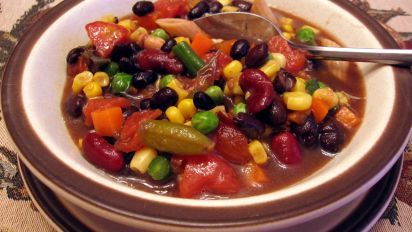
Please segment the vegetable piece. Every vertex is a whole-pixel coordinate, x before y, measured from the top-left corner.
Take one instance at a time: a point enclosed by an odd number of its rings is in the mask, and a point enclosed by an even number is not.
[[[306,80],[302,78],[298,77],[296,77],[296,82],[292,89],[289,91],[294,92],[301,92],[306,93]]]
[[[206,134],[210,133],[216,129],[219,123],[219,119],[216,115],[215,113],[208,111],[202,111],[204,112],[199,112],[194,115],[192,119],[192,126],[197,130],[204,134]]]
[[[102,57],[105,58],[109,57],[114,47],[119,44],[123,44],[128,42],[129,32],[127,29],[122,26],[117,25],[112,23],[108,23],[99,21],[95,21],[97,22],[90,23],[86,25],[86,28],[88,35],[96,49],[97,54]]]
[[[160,88],[168,87],[167,86],[173,79],[175,79],[175,76],[171,74],[168,74],[161,78],[159,85],[159,89]]]
[[[280,68],[284,69],[286,65],[286,59],[284,55],[280,53],[270,53],[269,55],[270,59],[272,59],[278,63],[280,67]]]
[[[253,115],[245,113],[239,113],[234,117],[234,121],[237,127],[238,128],[247,135],[248,138],[255,139],[260,138],[260,136],[264,133],[265,129],[265,125]]]
[[[282,163],[287,164],[296,164],[300,162],[302,158],[301,151],[297,140],[293,134],[289,132],[281,132],[273,137],[271,145],[271,147],[276,156]]]
[[[195,76],[196,76],[197,73],[205,64],[202,59],[200,59],[192,49],[188,43],[184,41],[184,42],[179,43],[172,48],[172,50],[177,57],[182,61],[190,75]]]
[[[184,68],[182,63],[170,54],[163,52],[159,50],[149,50],[145,49],[138,53],[136,59],[136,63],[140,69],[145,70],[157,70],[169,73],[170,74],[179,74],[183,72]]]
[[[125,166],[124,157],[123,153],[119,152],[114,149],[113,145],[109,144],[103,137],[95,133],[88,133],[84,138],[82,142],[82,147],[84,155],[90,162],[101,168],[111,171],[116,172],[121,170]]]
[[[170,37],[164,29],[158,28],[152,32],[151,35],[152,35],[156,37],[163,39],[165,41],[169,39]]]
[[[104,70],[104,72],[105,72],[111,77],[113,77],[119,70],[119,65],[115,62],[110,62],[112,63],[108,64]]]
[[[108,108],[94,111],[91,113],[93,124],[97,134],[101,135],[102,136],[113,136],[117,134],[120,130],[122,126],[123,121],[122,110],[120,107],[110,107],[112,108]]]
[[[316,44],[315,43],[315,36],[316,36],[314,31],[310,28],[306,27],[307,28],[301,28],[297,31],[296,36],[297,38],[300,42],[312,45]]]
[[[138,23],[138,25],[142,28],[144,28],[148,30],[153,30],[159,27],[158,26],[156,22],[156,21],[158,18],[158,14],[157,12],[153,12],[141,17],[137,17]],[[136,42],[138,41],[132,40]]]
[[[135,152],[132,159],[130,163],[130,169],[135,172],[139,172],[143,174],[146,173],[149,166],[153,159],[157,157],[157,151],[154,149],[149,147],[145,147]]]
[[[241,102],[241,103],[236,104],[233,109],[233,113],[234,115],[238,115],[240,113],[245,113],[247,112],[246,108],[246,104]]]
[[[197,196],[203,192],[218,194],[229,194],[238,192],[240,188],[240,184],[235,171],[226,161],[213,154],[207,154],[209,155],[204,155],[185,157],[185,168],[178,183],[179,187],[179,196],[187,198],[192,198]]]
[[[336,122],[333,118],[321,124],[319,128],[319,132],[320,136],[319,135],[320,144],[321,148],[326,151],[332,153],[337,153],[340,149],[343,143],[344,135],[341,130],[337,122]]]
[[[136,151],[144,147],[142,136],[143,136],[139,131],[141,124],[147,120],[159,118],[158,117],[163,113],[159,110],[148,110],[146,111],[136,112],[127,118],[120,132],[119,138],[114,145],[116,150],[125,152],[129,152]]]
[[[88,98],[92,98],[102,96],[103,92],[102,88],[101,88],[100,84],[94,81],[93,81],[89,83],[83,88],[83,91],[87,97]]]
[[[225,54],[225,55],[230,56],[231,50],[231,49],[233,45],[236,41],[236,40],[232,39],[234,40],[226,40],[220,43],[213,45],[213,49],[214,48],[218,50],[219,50]]]
[[[268,43],[269,49],[270,52],[275,53],[279,53],[283,54],[286,58],[286,64],[285,69],[290,72],[295,73],[305,68],[306,64],[306,60],[305,53],[299,50],[295,50],[291,48],[288,44],[286,40],[285,40],[280,36],[274,36],[274,37],[270,39]]]
[[[292,110],[302,111],[306,110],[310,108],[312,103],[312,96],[304,92],[286,92],[283,94],[283,98],[286,105],[287,109]]]
[[[227,80],[238,77],[241,73],[243,68],[243,66],[241,62],[237,60],[234,60],[232,61],[224,67],[223,71],[223,75],[225,78]]]
[[[207,137],[195,129],[191,127],[162,120],[147,120],[140,125],[139,133],[143,141],[146,145],[154,148],[160,151],[172,153],[176,154],[189,155],[193,155],[205,153],[213,147],[213,142]]]
[[[214,86],[210,86],[205,92],[215,103],[217,105],[221,104],[223,101],[223,99],[224,95],[222,90],[219,86],[213,85]]]
[[[329,111],[329,107],[328,104],[327,104],[321,100],[314,98],[313,97],[312,102],[311,109],[317,123],[321,122],[327,115]]]
[[[174,123],[183,124],[185,122],[185,118],[184,117],[178,108],[174,106],[168,107],[165,113],[170,122]]]
[[[360,124],[361,121],[359,117],[351,110],[347,107],[343,105],[335,115],[336,120],[342,124],[345,128],[350,129]]]
[[[108,74],[104,72],[96,72],[93,77],[92,79],[93,81],[98,83],[101,87],[107,87],[110,83],[110,78]]]
[[[114,77],[111,84],[111,88],[113,93],[118,93],[125,92],[129,87],[133,78],[133,76],[129,74],[125,73],[117,73]]]
[[[179,102],[177,107],[180,111],[186,120],[190,120],[196,113],[197,110],[194,104],[193,99],[185,99]]]
[[[155,11],[158,15],[158,18],[174,18],[186,16],[185,15],[189,12],[187,0],[159,0],[154,3],[155,7]]]
[[[308,110],[305,110],[307,111],[293,111],[288,113],[287,118],[290,121],[296,124],[301,125],[303,124],[310,113],[312,111]]]
[[[159,37],[153,35],[149,35],[145,37],[143,43],[143,47],[147,50],[158,50],[160,51],[162,46],[164,45],[165,41],[165,40]]]
[[[204,56],[210,49],[212,47],[213,43],[213,42],[206,34],[199,32],[193,37],[192,41],[191,46],[194,52],[200,57]]]
[[[162,180],[166,178],[169,175],[170,171],[170,165],[168,159],[163,156],[157,156],[157,157],[153,159],[148,168],[148,174],[155,180]]]
[[[278,63],[274,60],[269,60],[261,67],[260,68],[261,71],[265,73],[267,77],[269,77],[270,80],[273,81],[277,72],[280,70],[280,67]]]
[[[267,162],[268,158],[268,156],[261,142],[257,140],[253,140],[248,146],[248,149],[253,158],[253,159],[256,163],[257,164],[264,164]]]
[[[172,89],[177,93],[178,97],[178,102],[179,102],[187,97],[189,94],[183,87],[181,83],[176,79],[174,79],[170,81],[167,86],[168,87]]]
[[[85,86],[92,81],[93,77],[93,73],[89,71],[84,71],[80,73],[79,73],[74,77],[72,85],[72,89],[73,93],[77,94],[80,93]]]
[[[313,98],[316,99],[321,100],[327,104],[329,108],[330,109],[334,108],[339,103],[339,99],[337,95],[331,88],[327,87],[328,88],[321,88],[316,90],[313,94]]]
[[[254,162],[248,162],[242,169],[242,173],[244,176],[246,183],[246,185],[254,187],[259,187],[263,184],[269,182],[269,179],[262,168]]]
[[[83,113],[86,126],[93,126],[91,114],[93,111],[114,107],[118,107],[125,108],[131,106],[131,102],[128,99],[120,97],[115,97],[111,98],[99,98],[89,99],[87,103],[83,109]]]

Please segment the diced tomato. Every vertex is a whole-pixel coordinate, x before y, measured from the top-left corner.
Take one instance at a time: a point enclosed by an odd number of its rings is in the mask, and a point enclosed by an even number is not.
[[[180,197],[192,198],[197,196],[203,192],[206,192],[216,194],[229,194],[238,192],[240,187],[240,183],[234,169],[225,161],[214,154],[210,154],[206,155],[186,156],[183,158],[186,160],[184,170],[178,183],[179,187]]]
[[[147,15],[140,17],[135,16],[138,21],[138,25],[147,29],[148,30],[153,30],[157,28],[158,28],[158,26],[155,21],[157,20],[158,16],[159,15],[155,12],[154,12]]]
[[[281,53],[285,56],[286,60],[286,65],[285,69],[290,72],[295,73],[305,68],[306,64],[306,58],[305,53],[299,50],[293,49],[289,46],[286,40],[279,36],[275,36],[270,39],[268,43],[269,49],[270,52],[277,53]]]
[[[120,97],[116,97],[112,98],[96,98],[88,100],[87,104],[83,107],[83,112],[85,123],[88,127],[93,125],[91,114],[93,111],[105,109],[113,107],[119,107],[123,108],[127,107],[131,105],[131,103],[128,99]]]
[[[189,7],[187,3],[187,0],[159,0],[154,3],[155,8],[155,12],[158,14],[158,18],[172,18],[184,16],[188,13],[189,9]]]
[[[114,146],[117,151],[130,152],[138,150],[144,146],[144,145],[139,134],[139,130],[141,123],[147,120],[151,119],[155,119],[159,117],[162,113],[162,111],[158,109],[154,110],[149,110],[140,112],[136,112],[127,118],[121,130],[119,139],[116,142]]]
[[[128,30],[122,26],[112,23],[105,22],[99,21],[95,21],[97,22],[90,23],[86,25],[86,29],[89,37],[96,48],[96,51],[98,55],[105,58],[109,57],[115,45],[124,43],[128,43],[129,34]]]
[[[223,70],[223,69],[226,65],[232,61],[232,58],[224,53],[223,52],[219,52],[218,54],[217,61],[217,67],[219,71],[220,75]],[[209,63],[211,60],[216,54],[216,52],[212,52],[205,54],[203,57],[203,59],[205,63]]]

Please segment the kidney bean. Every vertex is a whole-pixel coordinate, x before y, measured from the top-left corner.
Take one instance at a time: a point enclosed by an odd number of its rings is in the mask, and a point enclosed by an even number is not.
[[[301,142],[302,142],[304,146],[309,147],[311,147],[317,144],[318,138],[318,127],[312,114],[310,114],[302,125],[296,125],[294,124],[292,128]]]
[[[253,115],[245,113],[239,113],[234,117],[234,121],[237,127],[245,133],[248,138],[253,139],[258,139],[264,133],[265,129],[265,125]]]
[[[239,9],[239,11],[244,12],[249,12],[251,10],[252,4],[252,3],[242,0],[234,0],[232,3],[232,5],[238,7]]]
[[[161,51],[155,50],[143,50],[139,52],[136,58],[136,62],[139,68],[143,70],[155,70],[164,71],[170,74],[179,74],[184,71],[184,67],[182,63],[178,60],[167,53]]]
[[[248,41],[244,39],[238,39],[232,46],[230,52],[231,57],[234,59],[238,60],[247,55],[247,54],[249,50],[250,46]]]
[[[274,92],[272,83],[261,70],[255,69],[245,69],[241,75],[240,80],[240,86],[244,92],[250,92],[250,97],[246,101],[248,108],[249,112],[253,114],[257,113],[263,110],[269,106],[272,102],[275,96],[275,92]]]
[[[168,87],[166,87],[159,90],[159,91],[154,94],[150,101],[150,106],[153,110],[158,108],[162,110],[163,111],[165,111],[168,107],[176,105],[178,98],[176,91]]]
[[[261,120],[274,127],[284,125],[287,121],[287,110],[281,98],[275,94],[274,100],[273,101],[271,105],[260,113],[259,112],[258,116]]]
[[[321,124],[319,128],[319,132],[320,136],[319,137],[321,148],[327,152],[336,153],[340,150],[343,143],[344,137],[344,135],[341,129],[336,121],[333,118]]]
[[[148,71],[139,72],[133,75],[132,84],[135,87],[139,89],[143,89],[149,85],[154,83],[157,79],[158,77],[156,73],[150,70]]]
[[[276,156],[282,163],[289,164],[296,164],[300,162],[302,158],[301,151],[297,140],[293,134],[289,132],[281,132],[273,137],[271,145],[271,149],[272,149]]]
[[[168,53],[170,53],[172,50],[173,46],[175,46],[177,44],[175,39],[169,39],[162,45],[161,50],[162,51]]]
[[[153,2],[149,1],[138,1],[132,8],[133,13],[136,15],[141,17],[146,15],[154,11],[154,6]]]
[[[268,56],[268,47],[266,43],[261,43],[250,49],[250,50],[245,59],[245,63],[248,68],[257,68],[261,66],[265,63]]]
[[[66,112],[71,116],[75,118],[81,116],[83,108],[86,103],[86,99],[84,95],[71,95],[66,101],[65,106]]]
[[[294,75],[290,73],[283,69],[281,69],[276,75],[275,79],[273,84],[275,89],[278,94],[281,94],[292,89],[296,83],[296,79]]]
[[[203,92],[199,91],[200,92],[196,92],[193,97],[194,104],[196,107],[196,108],[204,110],[208,110],[212,109],[216,106],[213,100],[210,96]]]
[[[219,2],[218,1],[214,1],[214,2],[209,3],[210,9],[210,13],[219,13],[220,11],[223,7],[223,5]]]
[[[224,95],[223,102],[223,103],[225,107],[226,112],[230,112],[234,107],[235,104],[234,103],[232,99],[232,98],[225,96]]]
[[[77,47],[73,49],[68,53],[68,54],[66,58],[67,63],[70,64],[76,64],[78,60],[78,58],[82,55],[85,50],[84,47]]]
[[[93,133],[89,133],[84,137],[82,145],[84,154],[87,159],[92,163],[101,168],[105,169],[109,171],[115,171],[113,172],[120,171],[125,166],[124,157],[123,153],[119,152],[114,149],[114,146],[109,143],[101,136],[96,133],[92,132]]]
[[[185,166],[187,162],[187,161],[184,157],[176,155],[173,155],[170,160],[170,164],[172,172],[176,174],[182,174],[184,172]]]
[[[189,12],[187,16],[188,16],[188,18],[192,20],[193,19],[199,18],[204,15],[204,14],[209,12],[210,8],[208,3],[205,1],[201,1],[195,5]]]

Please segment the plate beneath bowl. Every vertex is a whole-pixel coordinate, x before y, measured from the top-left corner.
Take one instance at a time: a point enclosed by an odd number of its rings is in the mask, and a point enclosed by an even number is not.
[[[347,218],[332,231],[344,232],[348,231],[368,231],[379,219],[385,211],[393,197],[397,185],[400,177],[403,160],[402,156],[384,177],[374,186],[373,186],[357,209]],[[27,190],[30,194],[31,198],[42,213],[54,227],[64,231],[81,231],[87,232],[92,230],[88,228],[77,219],[62,205],[53,192],[42,183],[19,161],[18,166]]]

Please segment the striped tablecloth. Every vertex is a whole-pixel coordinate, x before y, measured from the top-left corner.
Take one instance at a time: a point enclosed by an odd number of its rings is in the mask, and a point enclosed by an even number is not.
[[[25,188],[17,168],[16,149],[7,132],[3,119],[0,117],[0,231],[53,231],[53,229],[42,216],[31,201]],[[25,31],[39,17],[52,7],[63,0],[20,0],[16,1],[8,0],[0,0],[0,73],[1,73],[12,50]],[[405,149],[404,155],[405,159],[400,182],[396,192],[395,198],[381,220],[373,227],[372,231],[412,231],[412,142]],[[412,0],[349,0],[381,22],[390,30],[395,33],[397,40],[401,42],[407,47],[412,48]]]

